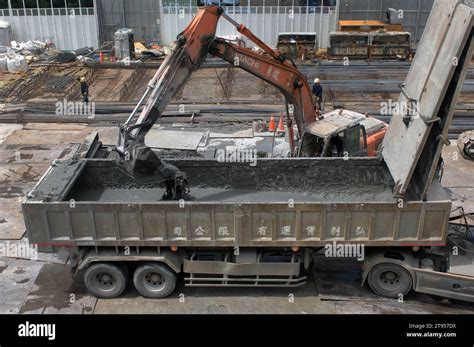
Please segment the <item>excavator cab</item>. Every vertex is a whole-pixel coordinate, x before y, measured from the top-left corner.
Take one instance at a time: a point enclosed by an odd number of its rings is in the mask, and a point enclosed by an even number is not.
[[[363,157],[367,156],[367,144],[365,127],[359,124],[346,129],[340,132],[332,134],[327,137],[322,137],[308,132],[306,132],[301,143],[299,156],[304,157]]]
[[[374,118],[368,117],[359,113],[343,110],[335,110],[325,115],[319,120],[308,126],[302,138],[299,150],[299,156],[306,157],[358,157],[375,156],[375,151],[368,149],[368,140],[376,135],[385,133],[387,124]],[[376,144],[371,144],[371,148]]]

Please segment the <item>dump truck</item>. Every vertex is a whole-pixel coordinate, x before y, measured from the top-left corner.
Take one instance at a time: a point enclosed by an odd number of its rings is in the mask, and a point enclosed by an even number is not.
[[[54,252],[64,246],[70,251],[72,267],[76,274],[81,274],[89,291],[98,298],[120,297],[131,281],[141,296],[160,299],[173,293],[179,275],[184,274],[186,286],[258,287],[303,285],[306,280],[305,272],[311,265],[314,253],[329,247],[341,248],[343,255],[356,247],[364,247],[362,284],[367,283],[377,295],[398,299],[412,290],[462,300],[474,301],[474,277],[459,270],[458,263],[471,264],[468,254],[474,247],[467,238],[450,238],[449,222],[452,203],[438,179],[442,169],[441,151],[445,143],[455,104],[473,52],[473,8],[459,0],[437,0],[434,5],[416,56],[400,93],[399,102],[417,106],[418,113],[402,112],[394,114],[376,157],[297,157],[278,159],[259,159],[256,166],[243,162],[223,162],[207,159],[162,159],[151,149],[144,146],[143,134],[156,121],[170,97],[169,91],[179,89],[195,66],[189,63],[191,58],[181,48],[190,45],[199,50],[204,42],[215,55],[225,56],[233,47],[209,35],[209,27],[203,31],[199,21],[216,23],[223,10],[214,6],[200,9],[192,23],[179,37],[174,52],[180,53],[178,60],[175,54],[157,75],[137,107],[142,110],[138,118],[133,114],[120,126],[118,146],[103,146],[98,134],[90,135],[71,160],[56,160],[25,199],[22,206],[29,241],[45,252]],[[239,47],[239,56],[248,70],[261,68],[263,59],[268,59],[269,81],[282,76],[290,77],[283,92],[290,106],[301,97],[310,97],[302,85],[304,77],[291,72],[272,73],[286,64],[276,52],[266,51],[259,60]],[[296,149],[315,120],[312,105],[308,108],[295,106],[289,117],[304,119],[294,141]],[[459,254],[452,251],[453,242],[459,246]]]

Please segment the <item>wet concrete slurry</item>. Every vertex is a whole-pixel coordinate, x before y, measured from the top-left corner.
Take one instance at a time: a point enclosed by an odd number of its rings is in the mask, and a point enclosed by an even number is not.
[[[248,202],[287,203],[291,198],[295,203],[314,202],[323,202],[327,201],[336,202],[347,202],[347,195],[342,191],[338,192],[333,190],[329,193],[324,189],[317,193],[289,192],[259,191],[244,189],[195,188],[192,188],[190,194],[184,199],[189,201],[210,202],[216,202],[239,203]],[[162,201],[164,189],[158,188],[150,188],[146,189],[85,189],[77,190],[75,194],[68,195],[68,198],[72,198],[76,201],[101,202],[129,202],[133,203]],[[383,202],[391,202],[393,199],[392,193],[385,190],[379,192],[367,193],[363,197],[370,196],[370,201]],[[365,199],[359,197],[362,203]]]

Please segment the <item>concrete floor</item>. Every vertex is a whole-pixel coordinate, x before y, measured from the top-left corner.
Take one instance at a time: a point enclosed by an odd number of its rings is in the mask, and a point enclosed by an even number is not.
[[[132,287],[121,298],[110,300],[98,300],[88,294],[80,279],[73,280],[67,263],[68,257],[66,253],[53,254],[43,254],[36,260],[0,257],[0,313],[78,313],[82,314],[129,313],[192,313],[196,314],[217,313],[337,313],[341,314],[352,313],[358,314],[381,313],[397,314],[418,313],[474,313],[474,304],[446,300],[428,295],[413,293],[407,296],[404,302],[378,298],[366,287],[360,287],[360,267],[358,263],[348,260],[330,260],[318,258],[305,286],[291,289],[229,288],[185,288],[183,277],[179,282],[178,287],[171,297],[160,300],[150,300],[140,297]],[[79,142],[90,132],[98,129],[81,125],[27,124],[26,126],[0,126],[0,242],[26,242],[20,208],[21,197],[29,191],[54,159],[60,156],[66,159],[75,147],[70,142]],[[474,211],[474,163],[455,155],[457,148],[452,145],[445,149],[445,172],[443,183],[451,193],[455,204],[463,204],[469,213]],[[104,128],[105,138],[114,136],[116,128]],[[17,152],[29,156],[18,158]]]
[[[360,287],[360,266],[356,261],[346,260],[328,260],[324,258],[316,258],[316,265],[310,273],[307,284],[298,288],[184,288],[184,281],[181,276],[177,288],[172,296],[158,300],[144,299],[130,286],[121,298],[109,300],[97,299],[89,295],[79,278],[73,279],[68,265],[60,257],[46,261],[34,261],[15,259],[0,259],[0,291],[4,294],[0,298],[0,313],[41,314],[68,313],[81,314],[263,314],[374,314],[378,313],[393,314],[446,314],[450,313],[467,314],[474,312],[474,304],[445,300],[424,294],[412,293],[406,297],[403,303],[393,300],[379,298],[373,294],[367,286]]]

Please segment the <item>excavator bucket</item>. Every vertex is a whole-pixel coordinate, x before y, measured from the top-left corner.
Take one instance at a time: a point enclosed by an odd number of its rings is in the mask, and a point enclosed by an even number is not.
[[[154,153],[152,149],[140,143],[135,143],[131,150],[133,154],[129,159],[117,157],[118,167],[123,173],[131,178],[139,184],[158,184],[166,189],[162,198],[166,200],[170,199],[177,200],[185,198],[190,191],[186,174],[173,165],[162,160]]]
[[[443,145],[447,142],[447,133],[452,119],[454,107],[466,74],[467,66],[472,58],[473,8],[462,0],[436,0],[405,82],[401,87],[402,91],[383,144],[382,155],[395,181],[394,196],[404,197],[407,193],[412,197],[426,199],[432,181],[441,164],[440,156]]]

